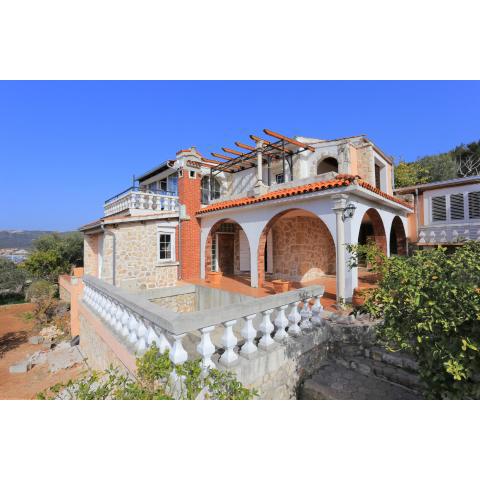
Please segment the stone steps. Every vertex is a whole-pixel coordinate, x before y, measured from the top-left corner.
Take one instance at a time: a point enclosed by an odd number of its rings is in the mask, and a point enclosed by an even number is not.
[[[380,378],[372,376],[368,376],[339,364],[334,362],[322,364],[318,372],[309,379],[305,381],[301,388],[299,398],[308,400],[413,400],[422,398],[417,393],[386,381]]]

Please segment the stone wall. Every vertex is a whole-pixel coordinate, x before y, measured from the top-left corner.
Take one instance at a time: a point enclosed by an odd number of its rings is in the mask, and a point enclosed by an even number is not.
[[[178,276],[178,263],[159,263],[158,258],[157,233],[157,221],[143,222],[136,222],[119,224],[116,228],[107,227],[110,233],[105,235],[103,250],[102,279],[112,284],[112,273],[113,233],[116,243],[116,285],[127,290],[148,289],[162,287],[168,287],[176,285]]]
[[[86,274],[94,276],[98,276],[98,249],[100,234],[96,234],[92,235],[84,235],[84,269]]]
[[[375,166],[373,152],[373,148],[370,146],[365,146],[357,149],[357,168],[358,174],[362,179],[371,184],[375,186]]]
[[[274,278],[286,279],[296,281],[305,281],[312,280],[326,274],[335,274],[335,246],[332,238],[327,228],[320,220],[307,216],[281,218],[272,226],[273,250],[273,272]]]
[[[196,293],[186,293],[184,294],[176,295],[159,298],[155,298],[151,300],[152,302],[168,309],[172,310],[176,312],[192,312],[196,310]]]

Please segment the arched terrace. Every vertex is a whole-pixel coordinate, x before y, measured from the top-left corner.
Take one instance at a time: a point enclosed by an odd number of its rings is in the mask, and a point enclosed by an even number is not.
[[[358,243],[361,245],[365,245],[372,242],[376,244],[379,249],[387,256],[387,239],[383,222],[377,210],[373,208],[369,208],[363,216],[360,227],[358,239]]]
[[[306,210],[300,209],[291,209],[281,212],[271,218],[261,233],[258,246],[258,280],[259,286],[263,285],[267,276],[272,279],[279,279],[297,282],[306,282],[318,279],[326,275],[335,274],[336,262],[335,244],[332,236],[327,226],[318,216]]]
[[[399,255],[403,256],[407,255],[407,242],[405,230],[402,220],[399,216],[395,216],[393,220],[390,232],[390,255]]]
[[[222,219],[214,224],[211,228],[207,237],[205,249],[205,272],[218,271],[227,276],[245,274],[250,274],[250,248],[248,238],[240,225],[235,220],[229,219]]]
[[[322,159],[318,162],[317,167],[317,175],[320,175],[325,174],[331,172],[338,173],[338,161],[333,157],[328,157],[323,159]]]

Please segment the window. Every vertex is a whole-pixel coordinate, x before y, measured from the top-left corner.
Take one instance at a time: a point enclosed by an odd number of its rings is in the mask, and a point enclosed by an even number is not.
[[[450,216],[452,220],[460,220],[464,219],[464,197],[462,193],[452,194],[450,197]]]
[[[213,271],[217,271],[217,237],[215,234],[212,239],[212,250],[211,248],[212,259],[211,270]]]
[[[284,182],[284,174],[282,173],[280,174],[276,174],[275,180],[277,184],[285,183]]]
[[[189,177],[194,179],[195,177],[196,179],[196,172],[192,170],[190,170],[189,173]]]
[[[175,262],[175,230],[172,228],[159,228],[157,232],[158,246],[158,262]]]
[[[381,168],[379,165],[375,164],[375,184],[376,188],[381,189]]]
[[[468,202],[469,218],[472,219],[479,219],[480,217],[480,191],[475,191],[477,192],[469,192],[468,197]]]
[[[432,197],[432,219],[435,223],[435,221],[447,221],[446,202],[446,196],[438,196],[436,197]]]
[[[207,176],[202,177],[201,184],[201,203],[205,205],[210,203],[210,199],[217,199],[220,197],[221,189],[220,183],[215,177],[211,177],[207,175]]]

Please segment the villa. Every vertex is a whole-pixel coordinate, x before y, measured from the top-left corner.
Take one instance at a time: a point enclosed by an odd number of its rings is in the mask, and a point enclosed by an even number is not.
[[[320,361],[326,359],[347,327],[349,338],[361,343],[371,331],[369,319],[353,318],[342,308],[362,281],[358,268],[348,268],[347,244],[374,242],[387,255],[407,255],[410,242],[414,242],[414,196],[409,192],[393,192],[393,160],[364,135],[327,140],[300,136],[291,138],[267,129],[262,137],[251,135],[252,143],[235,142],[235,148],[226,147],[206,158],[194,147],[178,151],[175,156],[136,178],[131,187],[105,201],[103,217],[81,228],[85,236],[84,270],[60,278],[60,293],[71,300],[72,334],[80,334],[80,345],[92,368],[103,369],[112,363],[132,373],[135,369],[135,357],[155,342],[162,352],[167,350],[174,366],[195,358],[201,359],[202,368],[225,368],[233,370],[244,385],[258,389],[261,398],[295,398],[299,384],[318,370]]]

